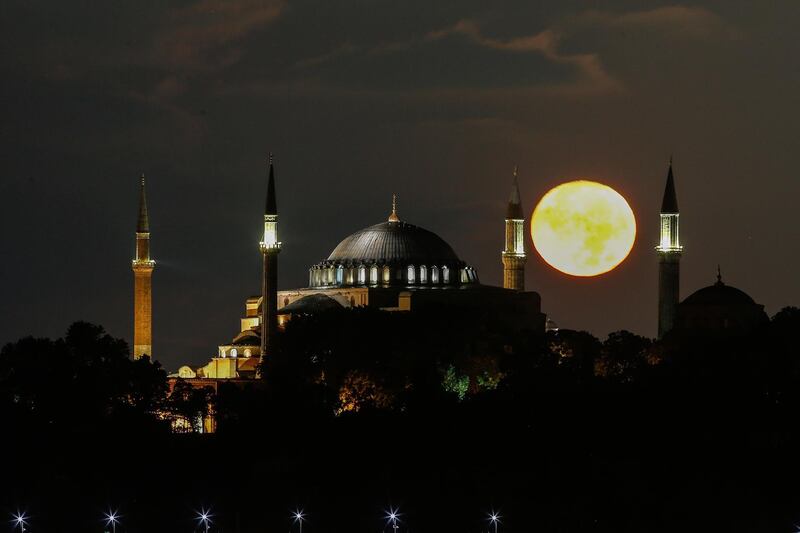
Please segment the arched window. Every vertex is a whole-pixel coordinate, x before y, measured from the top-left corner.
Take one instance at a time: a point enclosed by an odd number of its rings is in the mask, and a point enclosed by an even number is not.
[[[450,283],[450,271],[449,267],[446,265],[442,267],[442,271],[443,283],[448,284]]]
[[[358,284],[362,285],[366,283],[366,268],[363,264],[358,267]]]
[[[384,266],[383,269],[383,279],[384,283],[389,283],[391,280],[391,271],[389,266]]]
[[[252,353],[250,349],[245,349],[244,352],[244,356],[249,358],[250,357],[252,356]]]
[[[346,269],[346,274],[345,278],[347,286],[348,285],[353,285],[354,283],[354,268],[350,267]]]
[[[425,265],[421,265],[419,274],[420,278],[420,283],[425,285],[428,281],[427,268]]]
[[[219,350],[219,357],[224,358],[226,357],[226,353],[224,348],[220,347]]]
[[[237,349],[233,348],[230,351],[230,357],[234,358],[237,357],[238,354]]]
[[[415,279],[415,269],[414,265],[409,265],[407,268],[407,280],[409,284],[414,284],[416,280]]]
[[[339,285],[343,284],[344,273],[344,269],[342,265],[338,265],[336,268],[336,278],[335,284]]]
[[[460,282],[463,283],[467,283],[468,281],[468,277],[467,272],[465,268],[461,268],[459,271],[460,278]]]
[[[375,284],[378,283],[378,268],[376,265],[372,265],[370,269],[370,273],[369,280],[371,284]]]
[[[434,266],[431,267],[431,281],[434,285],[439,283],[439,271],[438,267],[434,265]]]

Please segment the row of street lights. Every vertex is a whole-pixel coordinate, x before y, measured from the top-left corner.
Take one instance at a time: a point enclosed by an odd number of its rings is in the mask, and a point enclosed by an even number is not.
[[[204,527],[204,533],[209,533],[212,522],[212,515],[209,509],[202,508],[197,513],[197,517],[198,525]],[[390,507],[385,516],[387,524],[392,526],[393,533],[397,533],[400,514],[398,508]],[[111,533],[116,533],[116,527],[120,520],[120,516],[117,511],[110,509],[104,516],[105,526],[111,528]],[[25,533],[29,518],[23,511],[12,514],[14,527],[19,529],[21,533]],[[290,515],[294,523],[298,525],[299,529],[299,533],[303,532],[303,524],[306,518],[303,510],[298,508]],[[500,522],[500,515],[493,510],[488,516],[488,520],[494,527],[494,533],[498,533],[498,526]]]

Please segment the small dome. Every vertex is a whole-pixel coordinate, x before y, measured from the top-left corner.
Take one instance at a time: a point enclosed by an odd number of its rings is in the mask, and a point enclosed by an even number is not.
[[[344,308],[340,303],[326,295],[322,294],[312,294],[303,297],[285,306],[278,311],[278,315],[293,314],[315,314]]]
[[[435,233],[407,223],[390,221],[374,225],[356,232],[342,240],[329,256],[328,261],[343,263],[397,263],[421,265],[449,265],[453,267],[462,263],[451,247]]]
[[[681,304],[691,306],[700,305],[707,306],[712,305],[729,306],[744,305],[748,306],[755,305],[755,301],[751,297],[741,290],[718,281],[713,285],[698,290],[685,299]]]

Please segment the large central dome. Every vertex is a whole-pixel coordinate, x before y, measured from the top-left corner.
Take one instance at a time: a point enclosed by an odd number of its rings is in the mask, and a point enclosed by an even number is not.
[[[309,286],[318,288],[364,286],[370,287],[443,285],[448,286],[478,283],[476,271],[465,264],[445,241],[434,233],[420,227],[400,221],[394,207],[388,221],[362,229],[348,236],[340,242],[326,260],[312,266],[309,271]]]
[[[421,265],[442,265],[449,264],[452,268],[461,262],[453,250],[444,240],[434,233],[414,225],[403,222],[390,222],[386,221],[360,230],[350,235],[340,242],[329,256],[328,261],[350,264],[369,262],[386,263],[401,263]]]

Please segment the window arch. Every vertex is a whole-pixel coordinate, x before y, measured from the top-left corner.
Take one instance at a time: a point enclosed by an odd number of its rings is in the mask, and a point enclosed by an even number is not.
[[[358,270],[358,284],[362,285],[366,283],[366,267],[363,265],[359,265]]]
[[[384,266],[383,269],[383,281],[388,284],[391,280],[391,271],[389,266]]]
[[[344,268],[341,264],[336,267],[335,282],[337,285],[341,285],[343,283],[344,273]]]
[[[244,352],[244,356],[249,358],[250,357],[252,356],[252,353],[250,349],[245,349]]]
[[[442,271],[443,283],[448,284],[450,283],[450,271],[449,266],[445,265],[442,267]]]
[[[232,348],[230,351],[230,357],[235,358],[238,356],[238,353],[236,348]]]
[[[420,284],[424,284],[428,283],[428,271],[426,265],[421,265],[419,271]]]
[[[408,265],[407,270],[407,280],[409,284],[414,284],[416,280],[416,273],[414,265]]]
[[[371,284],[375,284],[379,281],[378,276],[378,268],[375,264],[370,267],[369,281]]]
[[[431,281],[434,285],[439,283],[439,268],[435,265],[431,267]]]

